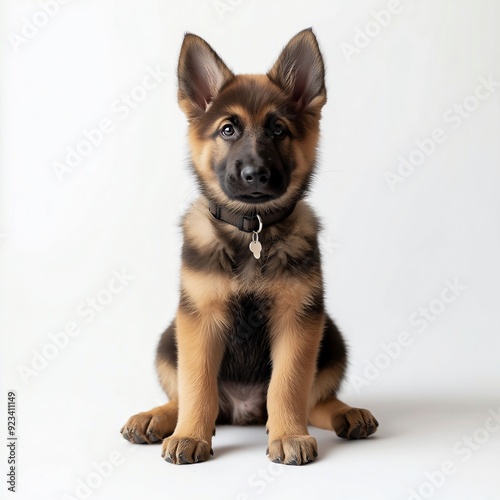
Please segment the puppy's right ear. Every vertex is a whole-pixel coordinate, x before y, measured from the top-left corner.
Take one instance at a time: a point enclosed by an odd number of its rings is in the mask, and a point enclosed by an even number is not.
[[[190,121],[199,117],[205,112],[224,84],[235,76],[211,47],[201,38],[192,34],[186,34],[183,43],[180,54],[178,66],[178,99],[180,107]]]

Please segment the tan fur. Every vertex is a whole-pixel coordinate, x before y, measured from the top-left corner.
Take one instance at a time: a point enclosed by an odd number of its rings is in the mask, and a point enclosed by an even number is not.
[[[323,326],[323,318],[307,324],[303,324],[294,316],[292,310],[288,310],[286,321],[279,313],[273,316],[271,328],[272,334],[272,347],[273,373],[268,391],[268,425],[270,441],[288,436],[302,436],[307,434],[307,399],[314,378],[316,357]]]
[[[171,401],[172,400],[178,400],[178,384],[177,369],[168,362],[161,360],[157,360],[156,365],[156,369],[161,386]]]
[[[336,364],[334,367],[323,370],[322,372],[316,375],[309,397],[309,408],[312,408],[329,397],[332,393],[335,394],[339,390],[341,382],[345,372],[345,367]]]
[[[235,287],[231,281],[219,274],[207,274],[183,267],[181,270],[181,288],[186,291],[191,301],[199,311],[197,328],[201,328],[204,331],[216,332],[229,325],[227,313],[228,305],[229,300]]]
[[[215,234],[212,226],[207,219],[206,213],[208,209],[208,204],[204,199],[200,197],[193,204],[189,212],[186,216],[184,227],[185,227],[185,233],[190,242],[200,250],[215,249],[217,246],[217,242],[215,238]]]
[[[182,396],[177,427],[172,437],[164,441],[163,449],[167,451],[171,439],[175,440],[177,436],[189,436],[193,438],[210,444],[214,425],[218,410],[217,375],[222,357],[223,349],[223,329],[221,325],[225,322],[222,316],[224,306],[215,302],[210,305],[204,304],[208,308],[214,307],[218,312],[213,316],[206,311],[203,316],[193,317],[181,311],[178,312],[176,322],[177,330],[183,333],[178,338],[178,385],[179,391]],[[212,318],[216,317],[217,321],[211,321],[205,317]]]

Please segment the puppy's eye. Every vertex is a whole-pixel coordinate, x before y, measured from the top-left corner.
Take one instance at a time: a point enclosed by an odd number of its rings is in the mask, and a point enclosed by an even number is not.
[[[280,139],[285,137],[287,132],[286,126],[282,123],[278,121],[276,117],[272,117],[269,121],[265,129],[265,132],[268,137],[273,138]]]
[[[278,138],[280,138],[284,136],[286,132],[286,129],[284,125],[280,123],[275,123],[272,130],[273,130],[273,135]]]
[[[222,128],[220,133],[221,133],[222,136],[226,138],[229,138],[234,136],[236,132],[234,126],[230,124],[225,124]]]

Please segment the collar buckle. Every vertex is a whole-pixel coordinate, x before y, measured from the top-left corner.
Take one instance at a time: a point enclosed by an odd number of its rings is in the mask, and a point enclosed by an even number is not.
[[[256,216],[242,216],[240,220],[238,222],[238,229],[245,232],[252,232],[253,222],[256,218]],[[248,225],[247,223],[248,220]]]

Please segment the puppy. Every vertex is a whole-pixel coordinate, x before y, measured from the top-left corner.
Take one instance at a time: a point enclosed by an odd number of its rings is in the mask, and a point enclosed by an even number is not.
[[[190,163],[201,193],[184,216],[180,295],[176,317],[160,339],[155,360],[159,380],[169,399],[169,403],[131,417],[121,430],[123,437],[134,443],[154,443],[162,440],[162,456],[168,463],[181,464],[203,462],[213,453],[211,443],[216,424],[266,424],[269,437],[268,455],[271,461],[291,465],[305,464],[317,458],[317,442],[308,432],[308,424],[333,431],[342,438],[365,438],[377,431],[378,423],[369,411],[350,407],[336,398],[346,367],[346,348],[339,330],[325,311],[324,294],[318,238],[319,222],[304,200],[315,167],[321,110],[326,102],[323,59],[314,34],[309,28],[292,37],[267,75],[235,75],[204,40],[190,33],[185,36],[178,64],[178,101],[189,122]]]

